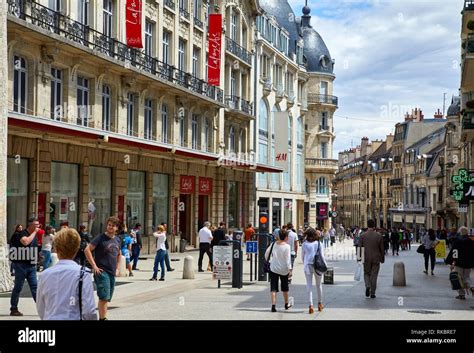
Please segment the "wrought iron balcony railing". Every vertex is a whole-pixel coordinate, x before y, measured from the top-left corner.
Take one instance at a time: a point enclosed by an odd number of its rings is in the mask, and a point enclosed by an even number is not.
[[[238,110],[248,115],[253,115],[253,105],[249,102],[239,97],[230,95],[226,95],[228,96],[225,96],[225,102],[226,106],[233,110]]]
[[[396,178],[398,179],[391,179],[390,182],[390,186],[402,186],[403,183],[401,182],[404,181],[400,178]]]
[[[175,3],[171,0],[165,0],[164,3],[164,5],[171,9],[175,10]]]
[[[313,104],[329,104],[337,106],[338,104],[338,97],[329,95],[319,94],[309,93],[308,96],[308,103]]]
[[[70,40],[96,52],[117,60],[125,64],[152,75],[159,79],[178,85],[193,92],[214,100],[223,104],[223,92],[220,88],[213,86],[189,73],[185,72],[174,67],[146,54],[138,49],[129,47],[125,44],[115,39],[101,33],[56,11],[54,11],[34,1],[28,0],[8,0],[8,14],[12,15],[38,27],[56,34],[66,39]]]
[[[229,37],[226,37],[226,50],[233,54],[244,61],[250,65],[252,64],[252,53],[248,52],[246,49],[241,46],[236,42]]]
[[[203,26],[203,22],[199,19],[196,17],[194,17],[194,24],[195,26],[201,28],[201,29],[205,28]]]
[[[190,15],[188,11],[187,10],[187,9],[180,7],[180,16],[181,16],[188,20],[190,19]]]

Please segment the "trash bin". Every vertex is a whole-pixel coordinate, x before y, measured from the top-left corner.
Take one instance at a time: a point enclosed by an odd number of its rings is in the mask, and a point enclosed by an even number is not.
[[[180,247],[179,249],[180,253],[184,253],[186,248],[187,242],[187,240],[185,239],[181,239],[180,242]]]
[[[332,267],[328,267],[327,271],[324,274],[324,284],[334,284],[334,268]]]

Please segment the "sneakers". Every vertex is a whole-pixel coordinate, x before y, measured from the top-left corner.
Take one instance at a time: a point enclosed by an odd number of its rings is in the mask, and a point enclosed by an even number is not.
[[[370,295],[370,288],[366,288],[365,295],[367,297],[371,296]]]
[[[23,316],[23,312],[22,314],[18,309],[14,309],[10,311],[10,316]]]
[[[321,312],[324,308],[323,304],[322,303],[318,303],[318,311]]]
[[[310,305],[309,308],[309,314],[313,314],[314,313],[314,309],[313,305]]]
[[[287,310],[292,307],[292,305],[288,303],[285,303],[285,310]]]

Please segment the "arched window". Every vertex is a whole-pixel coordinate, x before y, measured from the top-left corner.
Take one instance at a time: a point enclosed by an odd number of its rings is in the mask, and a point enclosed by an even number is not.
[[[327,179],[324,177],[320,177],[317,182],[317,193],[321,195],[327,195],[328,193],[328,188]]]

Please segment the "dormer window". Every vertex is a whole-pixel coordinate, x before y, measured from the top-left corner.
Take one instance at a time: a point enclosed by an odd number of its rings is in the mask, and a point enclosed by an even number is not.
[[[325,55],[321,55],[319,61],[322,67],[327,68],[330,64],[330,59]]]

